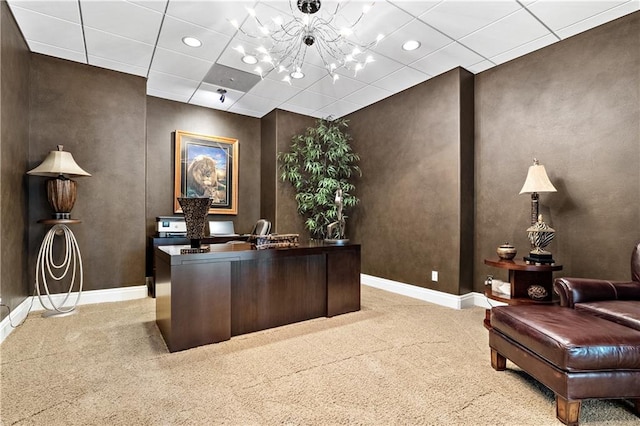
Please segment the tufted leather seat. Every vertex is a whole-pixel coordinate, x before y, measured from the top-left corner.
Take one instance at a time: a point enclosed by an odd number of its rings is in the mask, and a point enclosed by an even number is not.
[[[633,400],[635,413],[640,415],[640,241],[634,247],[631,258],[631,281],[625,282],[578,278],[560,278],[555,280],[554,289],[560,296],[560,306],[534,304],[496,307],[492,309],[489,342],[491,350],[491,362],[494,369],[505,370],[507,358],[556,393],[556,417],[565,424],[578,425],[581,399],[600,398],[627,398]]]

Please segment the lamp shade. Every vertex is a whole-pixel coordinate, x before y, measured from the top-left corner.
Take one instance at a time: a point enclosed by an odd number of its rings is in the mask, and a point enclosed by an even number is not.
[[[30,175],[53,177],[57,177],[61,175],[66,175],[71,177],[76,176],[92,176],[80,167],[75,161],[71,153],[61,150],[63,149],[63,145],[58,145],[58,151],[50,151],[49,154],[41,164],[35,168],[26,173]]]
[[[534,164],[529,167],[527,176],[524,184],[519,194],[528,193],[553,192],[558,192],[550,181],[548,177],[544,166],[539,164],[537,159],[534,159]]]

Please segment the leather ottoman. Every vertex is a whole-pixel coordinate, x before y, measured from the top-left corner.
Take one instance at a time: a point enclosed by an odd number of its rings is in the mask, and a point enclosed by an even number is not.
[[[640,332],[620,324],[566,307],[537,305],[495,306],[491,312],[491,326],[489,340],[492,367],[497,370],[505,370],[507,358],[556,394],[556,417],[565,424],[578,425],[581,399],[601,399],[628,398],[634,400],[637,412],[640,399]]]

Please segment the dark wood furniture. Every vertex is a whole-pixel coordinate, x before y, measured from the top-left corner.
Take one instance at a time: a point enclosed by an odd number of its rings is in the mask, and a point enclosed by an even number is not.
[[[553,296],[553,272],[562,270],[562,265],[537,265],[529,264],[521,260],[511,260],[485,259],[484,264],[501,269],[507,269],[510,285],[510,295],[494,292],[489,285],[485,286],[485,296],[490,299],[505,303],[509,305],[528,304],[552,304],[556,302]],[[535,284],[541,286],[547,291],[547,297],[541,300],[535,300],[529,297],[528,292],[528,287]],[[490,329],[490,314],[491,310],[487,309],[485,315],[484,324],[486,328]]]
[[[148,293],[151,297],[155,297],[155,248],[159,246],[172,245],[183,245],[190,244],[190,240],[185,237],[160,237],[155,236],[151,237],[148,237],[146,257],[146,273],[148,289]],[[241,241],[246,241],[250,235],[247,234],[239,234],[241,235],[225,236],[210,236],[206,237],[201,240],[202,244],[218,244],[236,240]]]
[[[180,255],[180,246],[161,246],[155,248],[156,278],[156,322],[171,352],[226,340],[233,336],[324,316],[331,316],[360,310],[360,245],[352,244],[343,246],[327,245],[302,245],[297,248],[257,250],[247,243],[212,244],[210,253]]]

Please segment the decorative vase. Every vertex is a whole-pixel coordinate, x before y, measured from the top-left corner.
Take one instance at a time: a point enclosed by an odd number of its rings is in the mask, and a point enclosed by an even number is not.
[[[504,243],[497,248],[497,254],[500,259],[507,260],[511,260],[516,256],[517,252],[517,251],[514,246],[510,244],[507,242]]]
[[[185,219],[187,232],[186,233],[186,237],[190,239],[192,248],[199,248],[201,239],[205,237],[207,233],[208,222],[207,218],[211,202],[211,200],[208,196],[203,198],[178,198],[178,201],[183,211]]]

